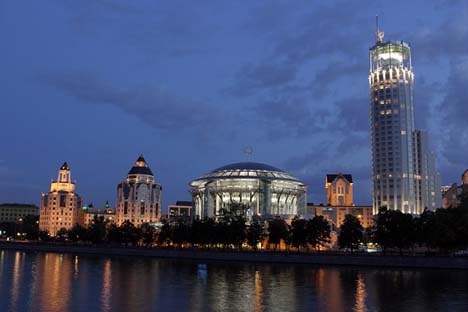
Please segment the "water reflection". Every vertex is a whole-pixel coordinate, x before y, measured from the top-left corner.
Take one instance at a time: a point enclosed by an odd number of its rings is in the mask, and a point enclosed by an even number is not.
[[[280,311],[303,310],[338,311],[405,311],[464,310],[464,305],[468,304],[468,273],[463,271],[411,270],[389,270],[277,265],[263,265],[223,263],[203,263],[149,259],[84,256],[0,251],[0,293],[10,295],[0,297],[0,307],[7,307],[11,311],[151,311],[158,310],[181,311]]]

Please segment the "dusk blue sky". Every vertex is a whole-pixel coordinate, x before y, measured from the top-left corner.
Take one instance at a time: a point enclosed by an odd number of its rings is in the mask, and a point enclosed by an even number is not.
[[[0,56],[0,202],[25,202],[39,204],[40,194],[49,190],[50,182],[63,162],[68,161],[79,193],[88,201],[100,207],[107,198],[114,205],[117,185],[124,178],[139,154],[143,154],[163,189],[163,207],[178,200],[190,200],[188,181],[225,164],[247,160],[242,151],[245,146],[253,146],[252,161],[263,162],[291,172],[309,184],[308,202],[325,202],[324,179],[326,173],[343,172],[354,175],[355,204],[371,204],[371,163],[368,82],[368,48],[374,44],[375,15],[379,14],[386,39],[408,41],[412,47],[415,82],[416,128],[428,129],[444,184],[459,182],[462,171],[468,168],[468,99],[468,1],[202,1],[129,1],[94,0],[0,1],[0,36],[2,44]]]

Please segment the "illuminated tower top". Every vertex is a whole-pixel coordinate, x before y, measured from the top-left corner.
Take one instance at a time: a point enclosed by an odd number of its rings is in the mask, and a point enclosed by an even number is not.
[[[129,181],[151,183],[154,181],[154,177],[152,172],[149,166],[143,156],[144,155],[140,155],[136,161],[134,165],[129,171],[127,177],[127,181]]]
[[[64,162],[62,166],[59,168],[57,180],[51,182],[51,186],[50,191],[53,192],[74,192],[75,190],[75,183],[71,181],[71,171],[67,163],[68,162]]]
[[[370,73],[391,68],[400,68],[413,71],[412,70],[411,53],[409,44],[402,41],[397,42],[395,41],[383,41],[384,37],[384,32],[380,30],[378,22],[378,15],[376,18],[376,43],[370,50]]]

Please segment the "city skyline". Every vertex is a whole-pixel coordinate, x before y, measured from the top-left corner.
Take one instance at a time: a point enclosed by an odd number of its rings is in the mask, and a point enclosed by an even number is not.
[[[327,6],[299,3],[292,5],[279,2],[264,7],[258,4],[232,5],[232,10],[221,9],[217,4],[204,4],[197,10],[190,6],[185,11],[168,4],[148,8],[148,15],[139,4],[121,3],[113,5],[102,2],[75,7],[71,3],[34,4],[27,8],[11,3],[1,5],[5,16],[0,32],[8,47],[2,60],[3,73],[1,91],[6,104],[0,108],[3,146],[0,154],[1,202],[29,202],[38,204],[41,192],[47,191],[48,183],[61,163],[68,161],[73,168],[79,191],[86,202],[103,203],[108,200],[115,206],[115,185],[124,178],[129,166],[140,153],[144,154],[164,191],[163,206],[190,198],[188,182],[213,168],[229,163],[243,161],[242,148],[250,145],[255,149],[251,160],[273,165],[293,174],[309,185],[308,202],[325,202],[322,178],[328,172],[348,172],[355,177],[355,203],[371,204],[370,126],[368,120],[367,52],[374,35],[374,14],[382,16],[382,27],[389,38],[401,39],[411,44],[415,66],[415,87],[416,127],[428,130],[438,158],[443,184],[455,183],[466,166],[463,162],[466,146],[461,145],[466,130],[460,129],[466,109],[458,98],[466,82],[466,60],[460,44],[468,34],[462,20],[468,11],[440,1],[435,5],[427,5],[421,1],[407,5],[408,11],[400,14],[409,21],[402,26],[391,17],[400,11],[382,2],[371,4],[349,17],[350,4],[335,2]],[[424,24],[423,15],[435,19],[431,26]],[[95,165],[104,165],[105,171],[95,174]],[[434,43],[442,45],[447,49],[439,49]],[[290,18],[277,19],[284,14]],[[223,25],[215,30],[213,24]]]

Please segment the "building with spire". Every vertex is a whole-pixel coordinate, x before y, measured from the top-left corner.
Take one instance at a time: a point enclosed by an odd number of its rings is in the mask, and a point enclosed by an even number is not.
[[[428,165],[424,157],[431,154],[428,149],[427,136],[415,131],[413,90],[414,86],[414,75],[413,71],[410,45],[404,42],[384,41],[384,34],[379,28],[377,23],[376,44],[370,48],[369,61],[370,108],[372,135],[372,170],[373,192],[373,210],[376,214],[381,207],[413,214],[420,214],[426,207],[433,209],[441,202],[435,198],[439,195],[440,184],[435,165]]]
[[[161,196],[162,190],[161,185],[155,182],[154,176],[150,168],[141,154],[128,173],[124,181],[117,185],[116,223],[119,225],[128,220],[136,226],[140,226],[144,223],[151,223],[159,221],[161,214]]]
[[[75,191],[76,184],[71,179],[71,171],[66,161],[59,169],[57,181],[56,179],[51,182],[50,191],[46,194],[42,194],[41,199],[39,226],[40,230],[44,230],[49,232],[51,236],[55,236],[61,228],[69,229],[77,224],[84,225],[84,212],[82,208],[82,199]]]
[[[334,206],[353,206],[353,182],[351,174],[345,174],[339,173],[337,174],[327,174],[326,177],[325,185],[327,196],[327,205]]]

